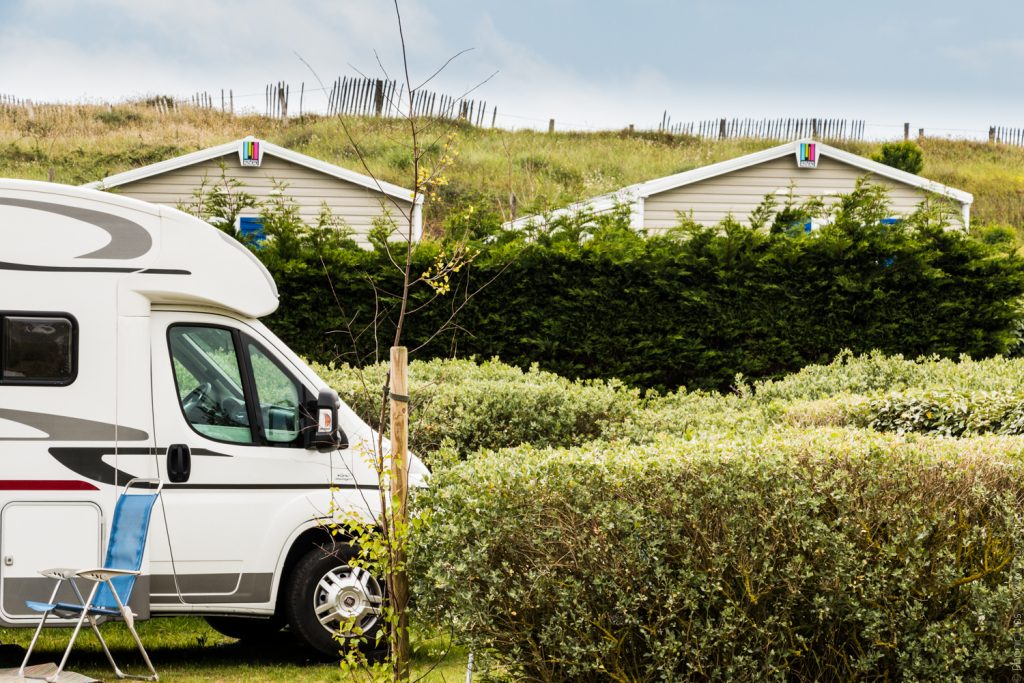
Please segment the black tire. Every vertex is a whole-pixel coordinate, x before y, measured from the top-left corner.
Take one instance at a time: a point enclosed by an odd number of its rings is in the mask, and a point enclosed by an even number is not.
[[[283,619],[277,616],[265,618],[224,616],[207,616],[204,620],[216,631],[226,636],[246,642],[258,643],[270,641],[278,636],[285,623]]]
[[[363,649],[377,657],[382,654],[376,638],[384,622],[380,612],[385,600],[384,585],[367,571],[349,566],[349,561],[356,553],[354,548],[341,545],[326,548],[316,547],[299,560],[289,577],[285,595],[285,611],[288,623],[297,636],[313,650],[326,658],[339,659],[346,640],[356,638],[364,641]],[[343,621],[359,628],[345,633],[339,631]]]

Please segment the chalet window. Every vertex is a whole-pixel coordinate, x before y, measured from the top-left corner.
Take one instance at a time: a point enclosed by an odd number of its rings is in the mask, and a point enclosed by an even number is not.
[[[259,246],[266,240],[266,235],[264,231],[262,217],[243,216],[238,218],[238,227],[240,236],[244,242],[253,244]]]

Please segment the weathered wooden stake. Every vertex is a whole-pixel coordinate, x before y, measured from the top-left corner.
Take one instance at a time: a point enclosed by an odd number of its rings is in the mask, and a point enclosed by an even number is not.
[[[910,123],[905,121],[904,126],[904,140],[907,141],[909,140],[910,128]]]
[[[395,346],[390,348],[390,422],[391,456],[390,490],[392,505],[392,540],[393,552],[391,606],[397,618],[391,626],[395,650],[394,665],[394,681],[409,681],[410,644],[408,626],[408,612],[409,588],[406,570],[406,532],[408,521],[407,507],[409,467],[407,450],[408,438],[408,411],[409,403],[407,370],[408,364],[407,347]]]
[[[555,129],[555,120],[556,119],[553,118],[549,119],[549,124],[548,131],[549,133],[553,133]]]

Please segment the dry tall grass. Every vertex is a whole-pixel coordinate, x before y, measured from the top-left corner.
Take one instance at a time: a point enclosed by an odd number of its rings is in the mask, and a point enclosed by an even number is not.
[[[489,203],[507,217],[513,194],[519,215],[552,208],[628,185],[717,162],[778,144],[767,140],[710,140],[654,133],[618,131],[550,134],[529,130],[511,131],[435,121],[427,122],[428,156],[441,154],[448,136],[455,133],[454,147],[460,155],[449,171],[441,200],[428,210],[428,220],[436,225],[452,207],[468,201]],[[363,172],[360,159],[338,119],[312,116],[284,121],[255,115],[237,116],[187,106],[166,113],[140,102],[120,105],[36,105],[30,117],[26,108],[0,108],[0,176],[39,179],[78,184],[252,134],[332,163]],[[921,142],[926,160],[923,176],[975,193],[974,224],[1001,223],[1024,229],[1024,148],[975,142],[926,139]],[[358,144],[370,171],[385,180],[407,186],[412,183],[407,124],[396,119],[346,118],[344,122]],[[854,153],[870,155],[879,143],[835,143]]]

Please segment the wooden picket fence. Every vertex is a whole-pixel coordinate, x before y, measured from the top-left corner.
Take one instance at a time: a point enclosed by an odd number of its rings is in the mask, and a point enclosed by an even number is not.
[[[414,92],[410,109],[409,97],[405,90],[405,84],[390,80],[341,77],[334,81],[329,91],[327,114],[331,116],[346,115],[388,117],[397,117],[409,115],[449,119],[463,119],[476,126],[483,126],[486,122],[487,102],[453,96],[421,89]],[[490,124],[494,126],[497,114],[497,107],[493,106]]]
[[[998,143],[1015,146],[1024,146],[1024,128],[1014,128],[1002,126],[990,126],[988,137],[990,143]]]
[[[744,138],[788,140],[807,137],[818,139],[841,140],[863,140],[866,123],[862,120],[823,118],[730,119],[724,118],[685,122],[672,122],[666,110],[659,126],[658,131],[681,135],[688,135],[709,139],[727,139]]]

